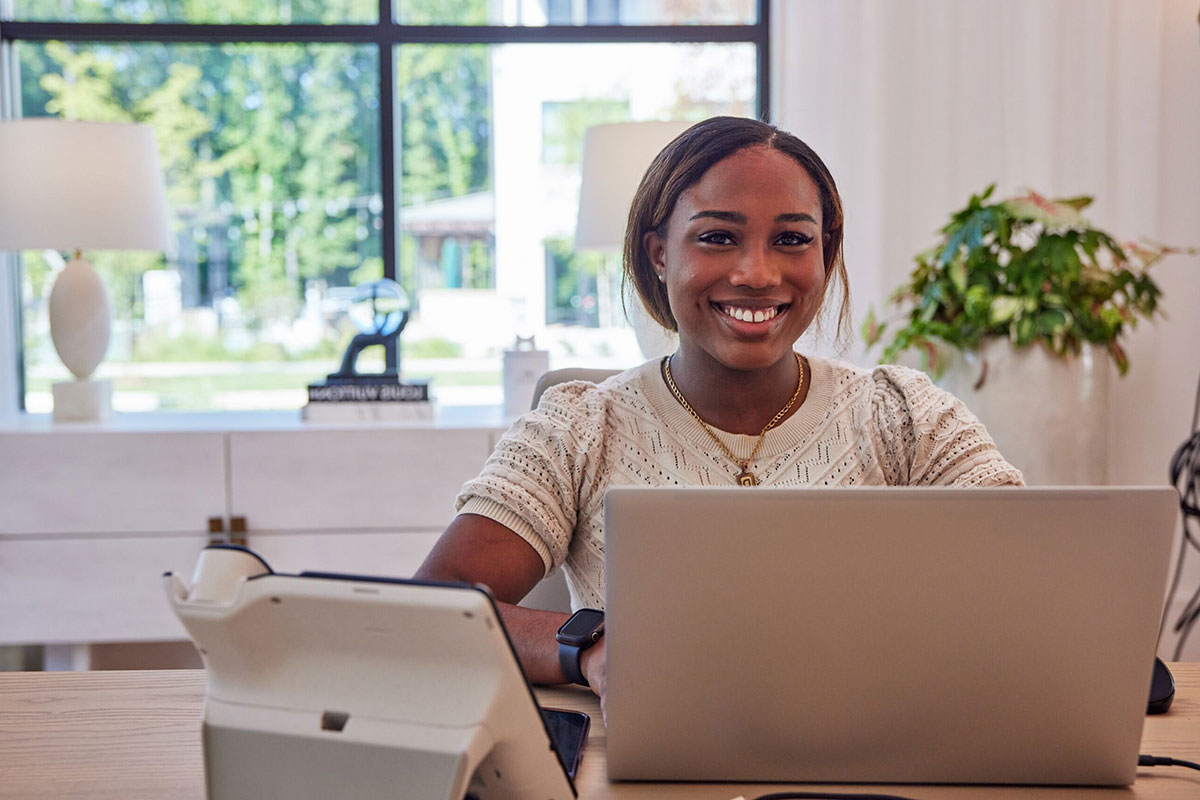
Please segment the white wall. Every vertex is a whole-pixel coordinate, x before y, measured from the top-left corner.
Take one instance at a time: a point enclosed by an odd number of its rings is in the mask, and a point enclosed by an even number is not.
[[[776,122],[809,142],[826,160],[842,191],[847,211],[846,246],[856,322],[909,274],[912,254],[931,245],[948,212],[994,180],[1002,194],[1030,187],[1051,195],[1095,194],[1089,218],[1123,240],[1143,236],[1174,244],[1200,245],[1200,39],[1193,0],[797,0],[778,0],[774,6],[772,105]],[[1121,484],[1165,484],[1170,456],[1188,434],[1200,365],[1200,258],[1174,256],[1154,267],[1167,317],[1139,327],[1127,341],[1132,369],[1124,379],[1114,377],[1109,431],[1110,481]],[[1200,585],[1200,558],[1193,554],[1184,587]],[[847,355],[863,364],[871,359],[856,345]],[[1189,657],[1200,658],[1200,639],[1187,648]]]

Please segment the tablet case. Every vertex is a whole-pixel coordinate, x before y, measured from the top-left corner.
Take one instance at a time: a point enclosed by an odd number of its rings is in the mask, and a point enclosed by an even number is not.
[[[485,588],[313,573],[281,576],[246,548],[218,544],[203,550],[190,586],[177,574],[164,575],[170,602],[204,659],[208,680],[202,731],[208,798],[433,798],[503,800],[533,797],[560,800],[577,796],[558,758],[490,595]]]

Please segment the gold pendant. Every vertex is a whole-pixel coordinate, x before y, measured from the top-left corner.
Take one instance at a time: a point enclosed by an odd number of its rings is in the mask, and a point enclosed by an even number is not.
[[[738,484],[742,486],[754,486],[759,484],[754,474],[744,467],[742,470],[736,477]]]

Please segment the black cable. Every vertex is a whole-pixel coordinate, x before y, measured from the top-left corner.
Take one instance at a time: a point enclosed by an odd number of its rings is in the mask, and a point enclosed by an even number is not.
[[[1181,578],[1188,545],[1186,527],[1186,522],[1184,536],[1181,541],[1179,550],[1176,560],[1176,568],[1168,591],[1161,618],[1158,638],[1160,642],[1164,631],[1174,598]]]
[[[781,792],[762,795],[753,800],[886,800],[913,800],[910,798],[887,794],[857,793],[802,792]]]
[[[1180,508],[1183,532],[1175,569],[1160,624],[1160,638],[1174,601],[1184,569],[1185,558],[1192,547],[1200,552],[1200,534],[1193,534],[1191,525],[1200,526],[1200,430],[1197,426],[1200,421],[1200,383],[1198,383],[1192,421],[1192,433],[1175,452],[1170,463],[1169,473],[1171,482],[1180,494]],[[1177,619],[1172,630],[1180,635],[1176,643],[1173,660],[1179,660],[1196,621],[1200,618],[1200,585],[1196,590]]]
[[[772,793],[758,796],[753,800],[913,800],[899,795],[871,793],[836,793],[819,791],[817,792],[784,792]],[[1138,759],[1138,767],[1177,766],[1200,771],[1200,764],[1180,759],[1139,754]]]
[[[1138,760],[1138,766],[1178,766],[1198,770],[1200,770],[1200,765],[1194,762],[1164,757],[1159,757],[1148,755],[1139,755]]]
[[[1180,661],[1183,650],[1187,640],[1191,633],[1197,618],[1200,614],[1200,607],[1188,608],[1176,623],[1175,630],[1180,633],[1173,657],[1173,661]],[[1198,587],[1196,593],[1193,597],[1192,604],[1195,604],[1200,595],[1200,587]]]
[[[888,794],[864,793],[799,792],[780,792],[757,796],[756,800],[911,800],[911,798]],[[1200,771],[1200,764],[1180,759],[1139,754],[1138,759],[1138,767],[1175,766],[1182,767]]]

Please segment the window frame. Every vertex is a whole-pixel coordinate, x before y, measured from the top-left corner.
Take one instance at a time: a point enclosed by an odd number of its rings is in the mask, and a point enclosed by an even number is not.
[[[13,43],[20,41],[196,43],[218,45],[228,43],[323,43],[374,44],[378,50],[379,119],[383,277],[395,280],[398,272],[399,230],[397,179],[398,138],[396,130],[395,47],[413,44],[511,44],[534,43],[560,44],[623,43],[750,43],[756,48],[756,113],[759,119],[770,120],[770,0],[756,0],[757,22],[747,25],[558,25],[536,26],[473,25],[413,25],[394,22],[394,0],[378,0],[379,20],[375,23],[335,24],[221,24],[165,22],[135,23],[36,21],[15,21],[13,0],[0,0],[0,120],[22,117]],[[0,351],[0,370],[16,369],[17,408],[24,410],[24,380],[20,296],[18,292],[9,326],[17,329],[15,364],[5,369]],[[388,350],[387,361],[394,367],[395,350]],[[4,324],[5,309],[0,306],[0,324]]]

